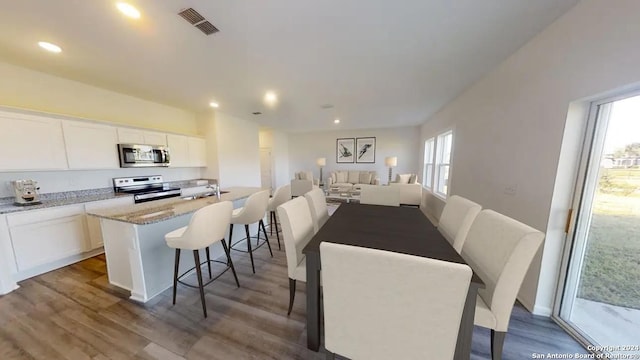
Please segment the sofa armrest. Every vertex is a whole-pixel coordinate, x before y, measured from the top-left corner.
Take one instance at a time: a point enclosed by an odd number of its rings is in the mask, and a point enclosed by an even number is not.
[[[393,183],[393,182],[388,185],[391,186],[398,187],[400,190],[400,203],[406,205],[420,205],[422,201],[422,185],[419,183],[405,184]]]

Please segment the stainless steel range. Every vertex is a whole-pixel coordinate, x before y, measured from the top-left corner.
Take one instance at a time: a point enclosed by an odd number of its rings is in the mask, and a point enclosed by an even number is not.
[[[166,198],[177,197],[181,195],[181,188],[173,188],[164,183],[161,175],[155,175],[151,176],[132,177],[118,178],[113,178],[114,191],[120,193],[134,194],[134,202],[138,203]]]

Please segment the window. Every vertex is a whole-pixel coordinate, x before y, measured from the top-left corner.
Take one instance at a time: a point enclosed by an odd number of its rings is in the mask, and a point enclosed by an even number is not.
[[[423,172],[424,185],[426,188],[431,189],[433,184],[433,176],[434,158],[435,154],[434,150],[435,146],[435,138],[431,138],[425,141],[424,156],[424,174]]]
[[[435,192],[437,195],[446,196],[448,192],[449,184],[450,163],[451,157],[452,144],[453,134],[451,130],[437,136],[436,150],[437,148],[435,167]]]

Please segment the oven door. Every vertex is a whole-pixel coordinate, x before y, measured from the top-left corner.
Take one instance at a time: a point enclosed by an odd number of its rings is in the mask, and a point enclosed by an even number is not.
[[[169,160],[168,151],[165,147],[145,145],[129,144],[119,144],[118,147],[119,151],[120,167],[124,168],[133,167],[164,167],[169,166]]]

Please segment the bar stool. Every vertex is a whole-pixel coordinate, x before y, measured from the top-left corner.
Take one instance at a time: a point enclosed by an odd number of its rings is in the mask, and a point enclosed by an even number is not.
[[[224,236],[227,227],[229,226],[233,209],[233,205],[229,200],[207,206],[195,212],[190,220],[189,225],[165,234],[165,240],[168,246],[175,249],[175,265],[173,283],[173,305],[176,301],[177,283],[194,288],[199,288],[204,317],[207,318],[207,313],[204,294],[204,287],[218,278],[230,268],[233,273],[237,286],[240,286],[237,277]],[[226,264],[227,268],[212,279],[209,247],[219,241],[221,242],[227,258],[227,262],[212,260],[216,262]],[[193,251],[195,266],[178,277],[180,256],[182,249]],[[198,280],[198,286],[187,284],[179,279],[192,272],[195,268]],[[201,266],[203,263],[207,264],[210,280],[203,285]],[[199,249],[205,249],[207,262],[200,263]]]
[[[253,274],[255,273],[255,269],[249,230],[249,225],[258,222],[258,232],[256,236],[256,250],[265,244],[266,241],[272,258],[273,255],[265,228],[263,220],[268,204],[269,196],[269,190],[264,190],[251,195],[246,199],[245,204],[242,208],[234,209],[232,213],[230,227],[230,248],[237,251],[248,252],[250,256]],[[246,251],[232,247],[245,239],[241,240],[233,244],[232,241],[233,230],[234,224],[241,224],[245,226],[247,249]],[[263,231],[265,240],[261,245],[260,243],[260,228]]]
[[[269,224],[270,230],[270,234],[273,235],[273,227],[275,226],[279,250],[281,250],[280,238],[279,233],[280,233],[278,219],[276,215],[276,211],[277,207],[291,199],[291,187],[289,183],[276,189],[273,195],[268,201],[267,212],[268,210],[270,215]]]

